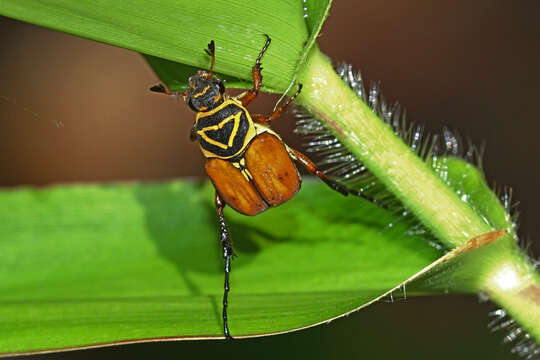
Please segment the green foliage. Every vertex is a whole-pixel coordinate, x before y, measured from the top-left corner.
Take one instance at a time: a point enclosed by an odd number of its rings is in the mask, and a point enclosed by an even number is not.
[[[495,229],[503,229],[513,236],[516,236],[516,230],[511,216],[506,209],[501,203],[500,199],[494,194],[486,182],[484,175],[481,171],[472,164],[455,157],[440,157],[430,164],[437,173],[450,188],[460,197],[462,201],[470,205],[480,217],[481,217]]]
[[[65,186],[46,189],[21,189],[0,192],[0,295],[0,353],[71,347],[108,342],[159,337],[192,337],[221,336],[221,304],[223,276],[211,185],[202,186],[184,181],[167,184],[92,186]],[[438,258],[441,254],[419,236],[407,234],[410,224],[369,203],[329,191],[325,185],[307,181],[294,199],[278,208],[255,217],[246,217],[228,209],[225,214],[229,220],[238,256],[233,262],[230,322],[232,333],[237,336],[285,331],[325,321],[367,304],[396,286]]]
[[[184,0],[163,0],[157,1],[135,0],[131,1],[89,0],[50,0],[37,2],[30,0],[5,0],[0,3],[0,14],[91,39],[134,50],[141,53],[187,65],[196,68],[209,68],[209,58],[203,51],[212,38],[216,44],[216,72],[237,79],[250,80],[253,63],[265,41],[264,34],[269,34],[274,41],[265,56],[264,69],[265,80],[264,89],[277,92],[284,91],[293,77],[308,38],[312,45],[316,34],[310,35],[303,17],[303,3],[299,1],[269,1],[258,0],[243,2],[216,0],[209,7],[207,2]],[[310,17],[309,25],[314,28],[322,24],[324,14],[329,5],[328,0],[314,3],[314,12],[319,18]],[[185,84],[185,79],[176,78],[171,87]],[[232,85],[241,86],[242,82]]]
[[[329,9],[329,1],[213,1],[211,7],[204,2],[171,0],[149,1],[2,0],[0,14],[141,52],[165,84],[176,91],[185,89],[186,80],[195,70],[208,68],[208,57],[203,51],[210,39],[216,42],[216,72],[227,81],[227,87],[250,87],[251,67],[264,42],[264,34],[269,34],[273,41],[264,59],[264,90],[281,93],[296,81],[306,85],[297,100],[325,121],[335,133],[444,245],[455,250],[449,260],[412,284],[413,291],[424,294],[439,291],[486,291],[540,339],[539,303],[528,294],[538,290],[539,277],[516,249],[512,221],[476,168],[457,159],[439,159],[435,171],[413,154],[335,74],[329,61],[318,51],[315,41]],[[210,186],[202,187],[188,182],[157,185],[67,186],[42,190],[24,189],[0,192],[0,353],[54,349],[128,340],[170,337],[213,337],[221,335],[220,304],[223,279]],[[229,325],[234,336],[280,332],[323,322],[367,304],[402,284],[441,256],[420,233],[411,233],[411,224],[401,217],[354,198],[343,198],[323,186],[307,183],[295,200],[252,219],[227,210],[239,258],[234,261]],[[493,246],[465,254],[469,238],[502,228],[510,234]],[[508,292],[508,282],[501,282],[500,264],[504,281],[509,273],[521,281]]]
[[[297,64],[294,72],[290,77],[289,84],[294,82],[297,71],[304,63],[311,47],[316,46],[316,39],[327,15],[330,7],[330,1],[310,1],[303,3],[305,14],[309,14],[305,19],[308,33],[305,39],[305,46],[297,46],[290,41],[285,33],[282,38],[280,33],[283,28],[273,27],[268,32],[273,40],[271,47],[266,53],[264,59],[264,75],[263,90],[278,92],[283,92],[285,88],[278,88],[270,84],[274,84],[274,79],[268,79],[276,74],[272,74],[273,62],[279,64],[276,72],[288,71],[288,64]],[[188,89],[187,83],[189,78],[200,68],[204,69],[208,68],[208,58],[197,66],[189,66],[189,62],[181,63],[169,60],[171,57],[164,56],[166,59],[148,55],[143,55],[158,76],[170,89],[177,91],[184,91]],[[244,71],[244,77],[240,78],[228,68],[220,74],[220,67],[216,65],[216,69],[220,78],[225,81],[227,88],[252,88],[252,79],[250,73]],[[289,59],[280,56],[282,46],[296,47],[298,52]],[[194,54],[204,55],[203,48],[195,46],[192,50]],[[216,56],[218,59],[217,64],[227,56],[227,52],[221,54],[218,49]],[[250,53],[256,55],[264,43],[260,42],[259,46],[252,49]],[[226,42],[219,42],[223,50],[228,50],[227,46],[231,46]],[[246,64],[246,69],[251,70],[253,62]],[[245,23],[246,28],[250,28],[252,19]],[[231,36],[244,35],[240,27],[241,34],[231,33]],[[297,14],[289,13],[297,20]],[[214,28],[208,33],[215,34]],[[188,41],[186,46],[191,46]],[[252,41],[257,39],[256,35]],[[278,41],[282,43],[276,45]]]

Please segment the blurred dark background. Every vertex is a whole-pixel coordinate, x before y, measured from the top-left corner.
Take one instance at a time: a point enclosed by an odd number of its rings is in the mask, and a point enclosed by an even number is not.
[[[477,144],[486,143],[484,166],[489,183],[496,186],[510,185],[519,204],[521,237],[532,240],[533,253],[537,255],[540,224],[536,219],[536,205],[540,199],[537,177],[539,173],[540,22],[538,18],[540,4],[537,0],[417,1],[383,0],[370,2],[337,1],[319,39],[322,50],[337,61],[347,61],[362,71],[368,81],[380,80],[386,98],[403,103],[411,120],[425,124],[429,131],[437,133],[444,124]],[[0,97],[0,186],[47,185],[70,182],[157,181],[186,176],[204,177],[199,147],[189,142],[188,137],[194,115],[184,104],[146,91],[158,80],[141,56],[135,53],[0,17],[0,69],[2,84]],[[142,344],[37,356],[44,359],[79,359],[99,357],[283,358],[456,359],[512,359],[507,346],[500,345],[503,335],[486,331],[488,311],[494,307],[471,296],[409,298],[392,304],[380,303],[331,324],[280,336],[231,342],[209,341]],[[291,133],[294,119],[284,115],[275,126],[288,142],[296,146],[302,141]],[[264,94],[251,109],[255,112],[268,113],[278,97]]]

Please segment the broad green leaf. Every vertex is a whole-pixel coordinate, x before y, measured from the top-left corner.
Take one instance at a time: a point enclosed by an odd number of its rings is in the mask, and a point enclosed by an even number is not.
[[[298,53],[299,57],[290,59],[290,63],[297,63],[296,71],[303,65],[310,49],[316,45],[316,39],[327,16],[331,5],[331,1],[328,0],[324,1],[315,1],[303,2],[303,12],[309,36],[306,40],[306,46]],[[147,55],[144,55],[146,60],[161,80],[171,89],[178,91],[183,91],[188,89],[187,83],[189,77],[193,75],[199,68]],[[218,74],[221,79],[225,81],[227,87],[232,88],[248,88],[252,87],[252,81],[251,77],[241,79],[230,76],[226,74]],[[265,70],[264,74],[263,89],[266,85],[268,81],[273,81],[267,77]],[[293,85],[295,78],[293,74],[289,81],[289,85]],[[265,53],[264,62],[264,68],[267,67],[267,56]],[[272,91],[272,88],[266,90]],[[206,68],[206,65],[201,68]]]
[[[221,302],[223,278],[212,187],[182,182],[165,184],[141,185],[64,186],[42,189],[22,188],[0,192],[0,353],[24,352],[165,337],[221,337]],[[226,215],[230,225],[238,257],[233,261],[230,307],[230,325],[233,336],[243,336],[287,331],[329,320],[367,304],[392,289],[439,257],[440,253],[419,236],[408,233],[410,225],[384,210],[355,198],[341,196],[321,184],[307,181],[298,195],[286,204],[255,217],[246,217],[228,209]]]
[[[267,91],[282,92],[291,81],[310,35],[304,19],[303,1],[274,1],[254,0],[247,2],[234,2],[223,0],[209,2],[186,0],[139,0],[127,1],[93,0],[46,0],[37,2],[30,0],[3,0],[0,4],[0,14],[6,16],[80,36],[137,51],[141,53],[183,64],[199,69],[209,68],[209,60],[204,50],[211,39],[216,42],[216,73],[247,81],[233,86],[245,86],[251,79],[251,69],[260,50],[265,42],[264,34],[269,34],[273,41],[265,56],[264,63],[264,87]],[[314,16],[322,17],[328,6],[328,1],[314,3]],[[309,25],[316,26],[323,22],[310,18]],[[174,79],[182,85],[185,79]]]

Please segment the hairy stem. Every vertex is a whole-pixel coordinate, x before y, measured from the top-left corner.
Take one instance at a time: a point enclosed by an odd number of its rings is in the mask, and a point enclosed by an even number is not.
[[[508,314],[515,320],[531,335],[540,343],[540,277],[534,268],[513,243],[506,243],[497,244],[497,248],[488,259],[483,259],[486,263],[484,267],[488,270],[484,272],[483,281],[480,285],[480,289],[485,293],[494,301],[503,307]]]
[[[321,119],[350,151],[369,168],[369,169],[448,249],[456,248],[474,237],[496,230],[481,216],[477,213],[440,179],[438,175],[397,136],[393,132],[389,125],[380,120],[335,72],[329,60],[314,45],[302,70],[297,76],[297,81],[303,84],[304,88],[297,102]],[[484,291],[511,314],[540,341],[539,305],[540,301],[540,282],[537,273],[520,251],[513,237],[507,233],[494,249],[475,261],[479,262],[476,273],[470,274],[477,286],[476,291]]]
[[[299,97],[298,102],[324,121],[336,135],[369,169],[392,192],[450,249],[458,246],[478,235],[494,230],[482,219],[448,187],[443,182],[399,137],[394,134],[391,128],[377,117],[340,78],[334,70],[331,63],[315,46],[303,70],[297,77],[298,81],[304,84],[304,89]]]

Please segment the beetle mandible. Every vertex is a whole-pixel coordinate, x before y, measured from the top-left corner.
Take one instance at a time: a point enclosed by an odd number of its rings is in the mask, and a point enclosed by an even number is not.
[[[225,261],[224,270],[225,277],[222,314],[224,336],[231,339],[227,313],[228,308],[229,278],[231,270],[231,261],[234,255],[230,233],[223,214],[223,210],[226,204],[244,215],[256,215],[270,208],[281,204],[292,198],[300,190],[301,179],[294,161],[299,163],[333,189],[345,195],[352,194],[366,199],[380,205],[377,201],[357,190],[349,189],[324,175],[308,157],[285,144],[279,135],[270,129],[271,122],[279,117],[288,106],[300,93],[303,86],[300,84],[295,94],[268,116],[250,114],[245,107],[257,97],[262,83],[261,60],[271,42],[270,36],[266,35],[266,42],[259,54],[252,69],[253,88],[237,97],[226,97],[224,83],[213,72],[215,61],[215,44],[212,39],[205,51],[211,58],[210,71],[200,70],[188,80],[189,90],[182,92],[169,91],[162,83],[151,87],[151,91],[183,97],[190,108],[197,113],[190,135],[191,141],[198,141],[206,162],[205,169],[216,189],[215,202],[217,210],[221,245]]]

